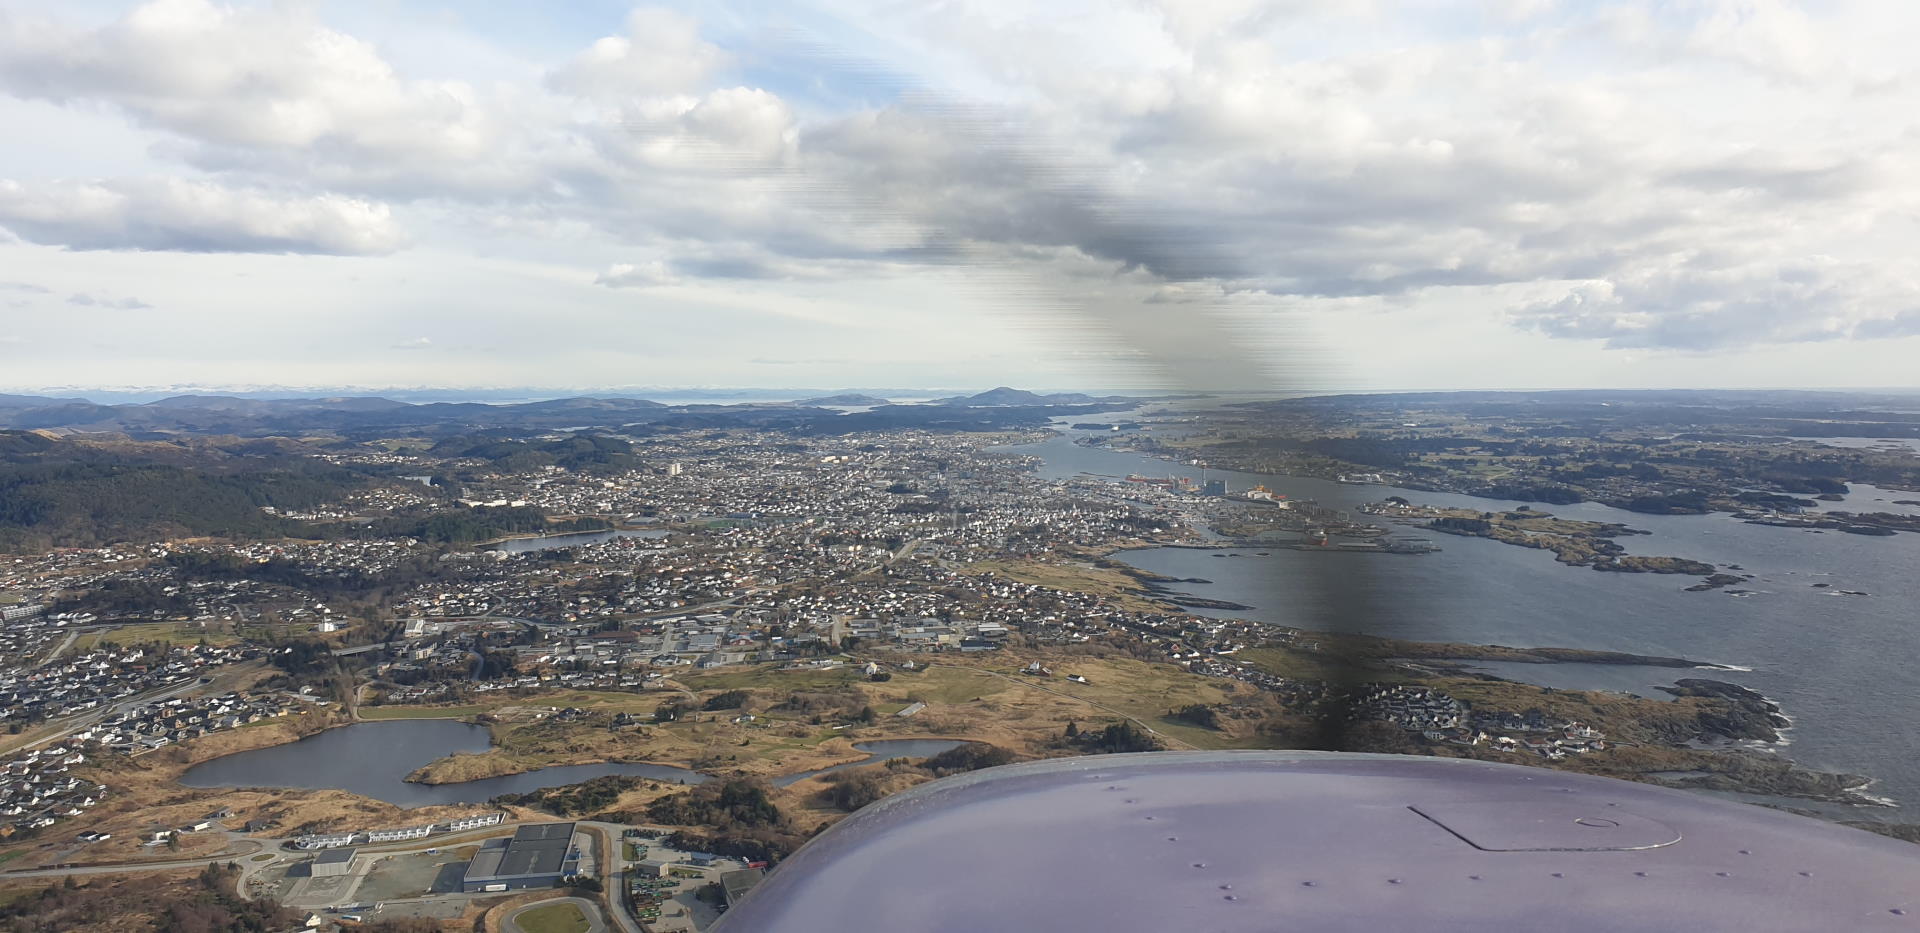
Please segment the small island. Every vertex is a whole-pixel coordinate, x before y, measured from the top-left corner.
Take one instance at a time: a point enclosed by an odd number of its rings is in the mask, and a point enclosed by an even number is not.
[[[1524,506],[1512,511],[1490,511],[1417,505],[1396,496],[1361,509],[1399,524],[1450,535],[1486,538],[1514,546],[1550,550],[1560,563],[1608,572],[1696,575],[1709,578],[1703,590],[1749,579],[1719,572],[1713,564],[1679,557],[1630,555],[1614,538],[1650,534],[1621,524],[1565,519]]]
[[[796,400],[792,404],[802,407],[851,407],[891,405],[891,400],[871,395],[855,393],[844,393],[833,395]]]

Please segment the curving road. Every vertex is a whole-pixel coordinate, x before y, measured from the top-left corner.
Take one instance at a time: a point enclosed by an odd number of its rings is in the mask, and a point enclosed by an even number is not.
[[[610,914],[624,933],[641,933],[642,927],[628,909],[627,892],[627,867],[621,834],[626,827],[621,825],[585,820],[579,822],[580,828],[598,835],[601,856],[597,863]]]
[[[560,904],[572,904],[579,908],[589,923],[587,933],[607,933],[607,928],[597,904],[587,899],[575,897],[566,897],[540,901],[517,908],[503,918],[502,925],[503,933],[525,933],[518,921],[520,915],[529,911]]]

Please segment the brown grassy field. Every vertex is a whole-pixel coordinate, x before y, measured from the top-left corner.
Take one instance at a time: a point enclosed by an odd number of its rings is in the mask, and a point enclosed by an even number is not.
[[[959,568],[966,572],[978,574],[990,572],[1019,582],[1066,591],[1087,593],[1101,596],[1130,611],[1153,612],[1179,611],[1177,607],[1153,598],[1137,579],[1119,571],[1094,566],[1090,561],[1070,560],[1019,560],[1015,561],[981,561]]]
[[[1168,712],[1192,703],[1215,704],[1256,691],[1227,681],[1190,674],[1174,666],[1128,659],[1002,652],[986,659],[945,654],[925,670],[910,672],[895,668],[889,682],[867,682],[854,666],[828,671],[779,669],[771,664],[752,669],[696,672],[678,678],[702,700],[728,690],[746,690],[751,697],[740,710],[692,711],[671,723],[649,722],[653,710],[674,694],[556,693],[511,701],[521,707],[572,706],[590,711],[582,721],[491,722],[498,747],[484,753],[448,756],[423,768],[412,777],[431,782],[454,782],[526,771],[545,766],[614,760],[657,762],[713,772],[776,776],[861,758],[851,743],[882,737],[942,736],[992,742],[1027,755],[1060,754],[1056,741],[1070,721],[1083,726],[1131,718],[1166,738],[1169,747],[1257,747],[1266,741],[1250,732],[1215,731],[1168,719]],[[843,696],[847,715],[866,705],[880,715],[876,723],[835,730],[847,718],[781,708],[794,692]],[[1059,674],[1049,680],[1016,674],[1033,658],[1045,658]],[[610,731],[607,724],[613,712],[631,712],[644,721],[636,730]],[[892,714],[918,701],[927,707],[912,718]],[[1086,685],[1065,680],[1069,673],[1087,677]],[[752,713],[754,722],[732,722],[740,713]],[[443,715],[471,709],[447,707]]]

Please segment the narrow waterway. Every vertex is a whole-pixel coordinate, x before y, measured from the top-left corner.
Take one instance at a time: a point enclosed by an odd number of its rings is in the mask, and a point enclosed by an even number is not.
[[[195,765],[182,776],[181,784],[191,787],[253,787],[338,789],[408,808],[460,803],[481,804],[495,796],[575,783],[608,774],[631,775],[675,783],[698,784],[708,776],[678,767],[644,763],[610,763],[551,767],[514,775],[457,783],[432,785],[406,782],[406,775],[446,755],[485,752],[491,747],[490,732],[484,727],[451,720],[404,720],[360,723],[328,730],[291,743],[227,755]]]
[[[710,779],[708,774],[663,764],[615,762],[551,767],[513,775],[456,783],[432,785],[406,782],[405,777],[420,767],[452,754],[485,752],[492,746],[487,728],[453,720],[401,720],[358,723],[322,732],[291,743],[237,753],[194,765],[180,779],[188,787],[249,787],[337,789],[409,808],[454,804],[480,804],[503,794],[523,793],[580,782],[607,775],[627,775],[680,784],[698,784]],[[858,741],[853,748],[869,755],[865,759],[777,778],[773,783],[782,786],[833,771],[895,758],[932,756],[965,743],[953,740],[925,739]]]

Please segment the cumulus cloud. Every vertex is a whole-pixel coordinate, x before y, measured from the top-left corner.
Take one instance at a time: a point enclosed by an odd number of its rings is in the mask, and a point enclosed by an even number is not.
[[[386,205],[335,195],[296,197],[174,178],[59,181],[31,186],[0,178],[0,225],[31,242],[83,250],[124,249],[205,252],[302,253],[375,256],[397,250],[403,239]]]
[[[417,351],[431,349],[434,342],[428,337],[423,336],[399,341],[391,345],[389,349],[409,351]]]
[[[701,39],[697,22],[681,14],[663,9],[641,8],[630,13],[624,34],[600,38],[565,64],[548,74],[548,85],[566,93],[594,99],[620,101],[702,91],[706,80],[728,60],[719,48]]]
[[[1888,52],[1859,21],[1809,16],[1782,3],[1705,1],[1668,7],[1627,3],[1603,11],[1545,3],[1504,4],[1494,12],[1541,27],[1523,43],[1502,37],[1449,38],[1444,31],[1388,33],[1389,55],[1354,37],[1420,19],[1396,4],[1314,5],[1223,2],[1160,9],[1172,62],[1116,65],[1073,47],[1025,60],[1023,94],[1041,101],[984,108],[888,107],[806,127],[802,164],[865,198],[867,217],[904,220],[924,237],[987,245],[999,257],[1079,255],[1108,261],[1116,279],[1147,273],[1150,302],[1205,306],[1251,289],[1334,312],[1349,298],[1418,299],[1432,289],[1477,289],[1491,297],[1510,284],[1577,282],[1564,299],[1516,308],[1515,324],[1554,337],[1688,350],[1875,336],[1897,331],[1920,288],[1902,275],[1906,218],[1920,199],[1908,138],[1920,129],[1910,114],[1869,102],[1834,112]],[[962,30],[939,24],[990,61],[996,48],[1030,48],[1044,27],[1018,18]],[[1309,27],[1321,39],[1309,55],[1276,52],[1279,37]],[[1637,31],[1585,28],[1625,8]],[[1646,49],[1686,51],[1693,63],[1645,57]],[[1819,94],[1782,93],[1784,79],[1819,88]],[[1730,62],[1748,74],[1711,70]]]
[[[1628,271],[1611,280],[1576,283],[1560,298],[1524,305],[1513,312],[1517,323],[1550,336],[1604,341],[1608,347],[1627,349],[1661,348],[1700,351],[1771,344],[1904,336],[1920,333],[1920,293],[1913,285],[1870,265],[1841,263],[1829,257],[1814,256],[1746,263],[1722,263],[1693,268],[1683,264]]]
[[[171,137],[154,151],[206,173],[201,181],[0,182],[0,226],[31,242],[109,248],[382,254],[402,242],[386,203],[415,201],[540,228],[589,229],[601,256],[657,256],[605,268],[592,281],[607,288],[658,288],[709,279],[830,280],[957,262],[1017,271],[1022,295],[1095,310],[1112,291],[1178,315],[1278,298],[1290,308],[1336,314],[1357,299],[1416,302],[1439,289],[1496,298],[1513,285],[1559,288],[1558,296],[1511,309],[1512,324],[1533,333],[1624,348],[1702,349],[1909,333],[1920,286],[1903,272],[1920,191],[1912,60],[1885,4],[1845,0],[1818,9],[1777,0],[1625,0],[1600,7],[1543,0],[1489,0],[1471,22],[1421,3],[1380,0],[1117,0],[1081,20],[1003,15],[992,3],[886,6],[869,24],[899,73],[878,81],[858,66],[771,45],[736,56],[681,13],[639,9],[615,32],[528,67],[519,87],[401,73],[371,42],[324,25],[305,7],[229,8],[201,0],[157,0],[100,27],[0,18],[0,89],[17,97],[110,109]]]
[[[468,85],[454,81],[402,79],[370,43],[321,25],[308,11],[284,6],[256,9],[217,5],[205,0],[156,0],[136,8],[118,21],[92,29],[76,29],[57,22],[0,17],[0,86],[17,96],[63,102],[88,100],[110,102],[144,123],[214,143],[278,149],[338,148],[365,157],[409,157],[421,153],[454,160],[483,156],[496,131]]]

